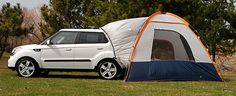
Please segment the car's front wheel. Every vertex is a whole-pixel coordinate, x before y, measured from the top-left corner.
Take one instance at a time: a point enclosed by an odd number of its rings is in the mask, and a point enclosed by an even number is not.
[[[120,68],[118,64],[115,62],[111,60],[106,60],[102,62],[101,62],[98,67],[98,74],[103,78],[108,80],[117,78],[118,73],[120,72]]]
[[[29,58],[24,58],[20,59],[17,63],[16,70],[19,76],[24,77],[31,77],[36,75],[38,71],[38,67],[35,61]]]

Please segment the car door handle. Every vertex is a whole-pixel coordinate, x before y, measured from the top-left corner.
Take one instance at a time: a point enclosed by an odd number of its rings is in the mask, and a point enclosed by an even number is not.
[[[71,51],[73,49],[66,49],[66,51]]]
[[[103,48],[97,48],[97,50],[103,50]]]

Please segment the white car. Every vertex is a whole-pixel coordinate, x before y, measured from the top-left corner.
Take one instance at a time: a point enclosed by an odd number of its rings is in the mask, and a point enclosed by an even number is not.
[[[36,45],[37,44],[26,45],[17,47],[12,50],[10,58],[8,61],[8,68],[12,69],[17,71],[18,75],[24,77],[28,77],[35,76],[41,74],[47,74],[49,71],[54,70],[66,71],[67,70],[78,70],[89,69],[97,71],[99,75],[103,78],[108,79],[114,79],[118,77],[123,75],[122,70],[125,70],[116,62],[115,56],[112,45],[109,38],[105,32],[101,29],[62,29],[50,37],[40,44]]]

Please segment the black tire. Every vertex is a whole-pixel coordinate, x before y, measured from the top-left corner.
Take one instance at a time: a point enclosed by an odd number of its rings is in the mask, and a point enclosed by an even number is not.
[[[126,70],[124,67],[123,69],[121,69],[119,74],[117,76],[118,79],[124,79],[125,78],[125,74]]]
[[[19,76],[24,77],[29,77],[36,76],[38,73],[39,69],[38,65],[33,59],[29,58],[21,58],[17,63],[16,70]]]
[[[107,80],[116,79],[117,79],[119,74],[120,74],[121,70],[120,66],[114,61],[112,60],[105,60],[101,62],[98,64],[98,66],[97,71],[100,77]]]

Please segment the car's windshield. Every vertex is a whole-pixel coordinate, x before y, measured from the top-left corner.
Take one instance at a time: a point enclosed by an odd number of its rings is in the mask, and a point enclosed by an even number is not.
[[[44,41],[39,44],[41,45],[46,45],[47,40],[48,40],[58,34],[60,31],[59,31],[55,33],[51,36],[50,36],[43,40]]]

